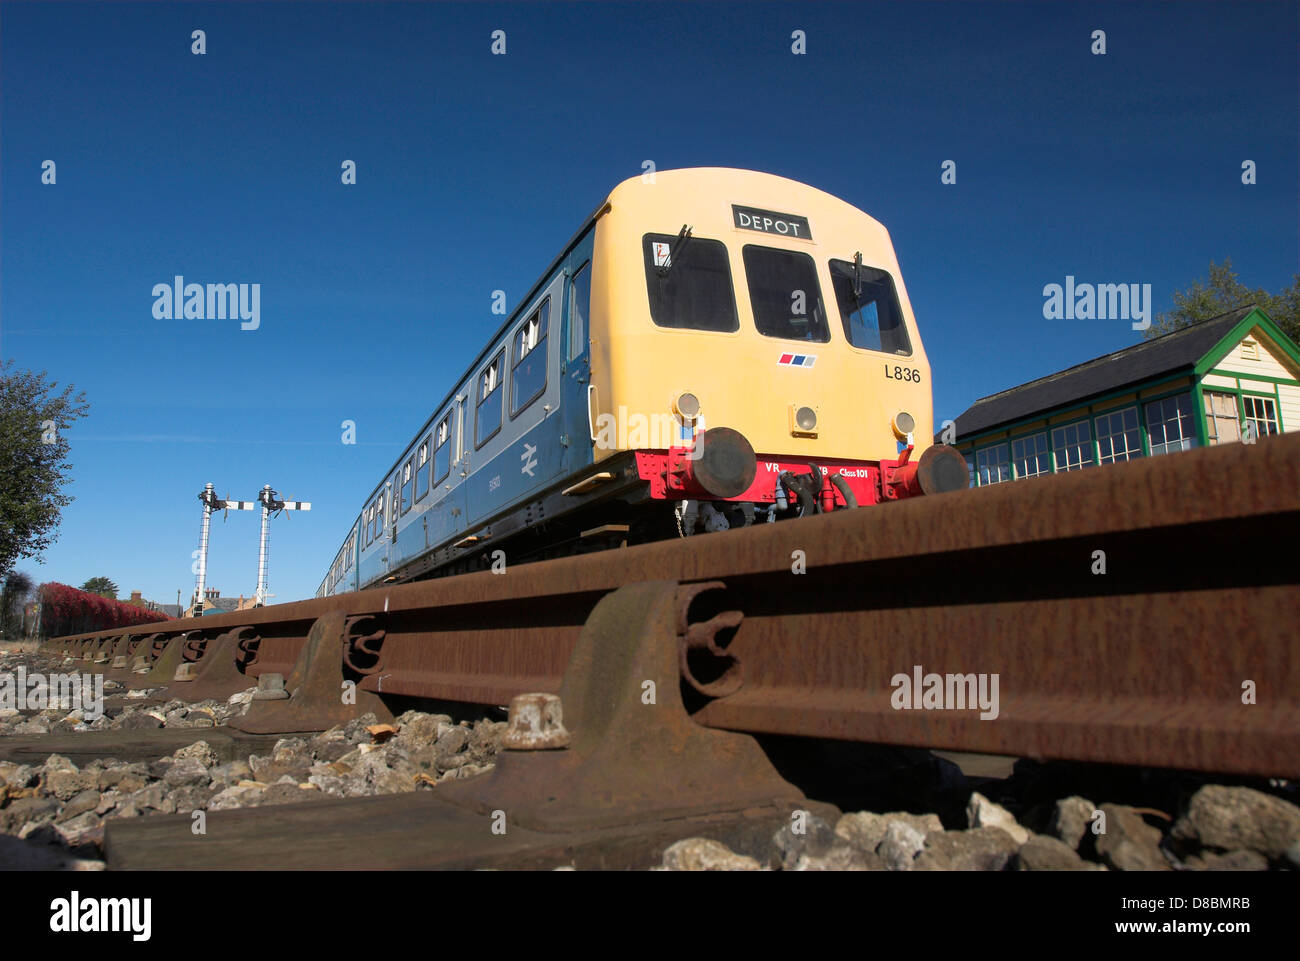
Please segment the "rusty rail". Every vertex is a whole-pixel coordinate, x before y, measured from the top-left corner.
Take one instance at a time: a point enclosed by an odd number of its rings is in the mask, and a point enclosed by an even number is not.
[[[202,683],[206,650],[244,651],[238,671],[222,662],[227,682],[296,672],[296,724],[310,723],[314,699],[337,700],[338,681],[352,680],[360,691],[503,704],[522,692],[559,690],[583,625],[601,598],[626,584],[721,582],[726,588],[698,592],[679,614],[678,641],[687,705],[696,724],[738,731],[815,736],[1005,754],[1300,777],[1300,562],[1293,549],[1300,531],[1300,435],[1291,435],[817,517],[650,545],[240,612],[58,639],[46,646],[85,658],[85,670],[137,639],[156,635],[151,652],[185,643]],[[901,682],[919,667],[922,674],[998,676],[997,717],[981,720],[979,710],[899,705]],[[329,615],[331,625],[310,647],[328,668],[300,664],[311,632]]]

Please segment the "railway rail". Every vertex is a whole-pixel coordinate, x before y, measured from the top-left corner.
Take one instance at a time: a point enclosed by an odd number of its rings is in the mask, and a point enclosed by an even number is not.
[[[385,717],[390,694],[504,706],[524,694],[558,694],[562,716],[551,699],[522,697],[511,710],[514,744],[491,774],[438,790],[441,798],[477,815],[506,809],[522,830],[554,835],[759,810],[773,813],[809,804],[770,764],[752,735],[780,734],[1020,756],[1275,777],[1300,777],[1300,560],[1268,550],[1300,536],[1300,436],[1284,436],[1107,467],[693,538],[688,544],[665,542],[227,614],[51,640],[44,647],[134,687],[168,686],[174,697],[231,694],[257,680],[265,697],[232,724],[249,735],[317,731],[370,711]],[[910,704],[897,692],[915,672],[998,677],[996,716],[972,706]],[[122,824],[107,835],[146,837],[159,826]],[[357,690],[354,705],[339,696],[350,680]]]

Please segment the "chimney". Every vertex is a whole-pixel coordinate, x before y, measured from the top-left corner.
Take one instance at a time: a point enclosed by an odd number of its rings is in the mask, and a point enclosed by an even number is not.
[[[206,600],[213,600],[219,597],[219,590],[212,588],[208,588],[205,592]]]

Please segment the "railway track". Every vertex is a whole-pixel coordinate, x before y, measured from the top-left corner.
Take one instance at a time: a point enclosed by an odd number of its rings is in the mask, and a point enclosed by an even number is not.
[[[300,813],[222,812],[221,841],[209,839],[201,862],[167,817],[109,824],[109,866],[456,866],[541,863],[558,851],[585,852],[589,866],[617,866],[623,853],[688,835],[701,825],[741,834],[814,805],[776,772],[753,735],[779,735],[1267,777],[1300,778],[1300,561],[1272,545],[1296,543],[1300,530],[1300,436],[1280,436],[1252,445],[1234,445],[735,531],[202,618],[51,640],[44,647],[72,666],[182,698],[226,696],[257,682],[265,695],[231,725],[248,736],[320,731],[370,711],[385,719],[395,697],[513,706],[508,748],[492,773],[410,797],[315,805],[307,848],[291,823]],[[503,815],[514,828],[509,845],[498,844],[485,825]]]

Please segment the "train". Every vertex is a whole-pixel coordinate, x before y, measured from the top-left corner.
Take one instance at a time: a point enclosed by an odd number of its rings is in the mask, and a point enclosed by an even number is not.
[[[684,537],[966,488],[969,482],[966,461],[952,447],[933,443],[931,371],[888,232],[882,224],[847,202],[806,184],[768,173],[728,168],[691,168],[647,173],[619,183],[586,219],[437,406],[365,500],[317,591],[318,597],[433,576],[673,537]]]

